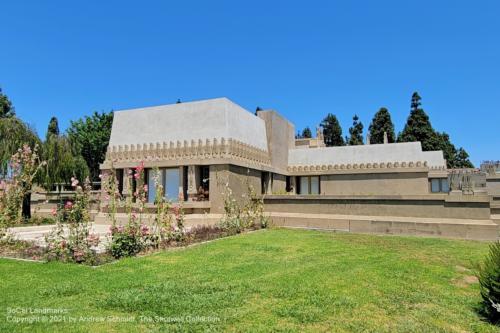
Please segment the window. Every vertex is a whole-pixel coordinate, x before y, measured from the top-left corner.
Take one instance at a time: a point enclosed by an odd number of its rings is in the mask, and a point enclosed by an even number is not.
[[[179,196],[180,176],[179,168],[168,168],[164,169],[159,169],[159,183],[163,185],[164,197],[172,201],[178,201]],[[153,203],[155,199],[156,193],[156,188],[154,179],[156,175],[153,170],[149,169],[147,173],[148,191],[148,202]]]
[[[319,176],[309,176],[311,177],[300,176],[298,181],[299,189],[298,193],[302,195],[313,194],[320,194],[320,180]]]
[[[430,188],[432,193],[448,193],[449,191],[449,186],[448,179],[446,178],[432,178],[434,179],[430,179]]]

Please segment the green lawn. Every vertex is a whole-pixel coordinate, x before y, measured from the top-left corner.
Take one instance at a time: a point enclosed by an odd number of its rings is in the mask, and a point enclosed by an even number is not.
[[[480,298],[470,269],[487,254],[488,243],[405,237],[376,236],[297,230],[273,229],[236,236],[189,248],[160,253],[140,258],[131,258],[96,268],[70,264],[22,262],[0,259],[0,332],[53,332],[57,331],[78,332],[212,331],[301,331],[454,332],[497,332],[498,328],[482,321],[475,311]],[[12,314],[27,309],[56,309],[68,311],[62,315]],[[67,320],[59,323],[15,323],[11,321],[30,318],[42,320]]]

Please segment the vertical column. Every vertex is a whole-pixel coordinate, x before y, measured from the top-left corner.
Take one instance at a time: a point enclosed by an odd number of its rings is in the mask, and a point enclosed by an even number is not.
[[[184,176],[185,178],[184,170],[184,166],[179,166],[179,176],[180,174],[179,181],[179,186],[178,199],[179,201],[183,201],[185,200],[184,195],[184,183],[185,185]]]
[[[128,195],[130,183],[129,185],[129,178],[128,178],[130,170],[132,169],[126,168],[124,168],[121,176],[122,180],[118,179],[117,178],[118,184],[122,183],[122,196],[125,197]]]
[[[188,176],[187,185],[187,189],[188,199],[189,201],[193,201],[196,197],[198,192],[197,184],[199,183],[199,179],[198,181],[199,176],[196,171],[198,171],[197,170],[196,166],[192,165],[188,165],[187,178]]]

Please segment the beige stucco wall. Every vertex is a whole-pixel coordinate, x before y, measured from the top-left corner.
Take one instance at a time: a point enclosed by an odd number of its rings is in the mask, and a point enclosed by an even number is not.
[[[273,174],[273,178],[272,191],[273,194],[286,194],[286,176],[279,174]]]
[[[272,166],[285,171],[288,166],[288,157],[289,149],[293,148],[295,144],[295,138],[294,140],[295,130],[295,126],[275,111],[273,110],[263,110],[257,112],[258,117],[262,118],[265,122],[267,140],[269,153],[270,153]]]
[[[500,174],[496,175],[486,176],[486,187],[489,195],[496,196],[500,196]]]
[[[385,173],[343,174],[321,176],[321,193],[328,195],[410,195],[429,194],[429,189],[428,180],[426,171],[419,173]]]
[[[211,206],[210,213],[222,213],[224,210],[224,193],[227,191],[226,184],[231,188],[234,198],[238,200],[242,200],[242,195],[246,194],[248,190],[248,186],[251,186],[257,194],[260,194],[261,188],[261,171],[253,169],[232,165],[212,165],[210,168],[210,194],[209,192]]]
[[[330,196],[267,196],[264,198],[265,210],[269,212],[277,212],[323,214],[357,215],[372,216],[390,216],[436,218],[479,219],[490,219],[490,205],[488,197],[480,198],[463,199],[459,201],[450,201],[446,199],[447,195],[432,195],[409,197],[380,197],[375,196],[362,198],[358,197],[345,198]]]

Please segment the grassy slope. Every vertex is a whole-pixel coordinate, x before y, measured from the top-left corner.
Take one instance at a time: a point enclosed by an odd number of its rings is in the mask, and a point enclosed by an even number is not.
[[[465,269],[482,259],[487,251],[487,243],[404,237],[390,237],[279,229],[257,232],[221,240],[192,248],[125,260],[95,269],[88,267],[57,263],[43,264],[0,259],[0,331],[95,331],[99,332],[184,330],[277,331],[412,331],[474,331],[495,332],[499,329],[481,321],[474,310],[479,300],[478,285],[463,282],[471,273]],[[7,307],[68,308],[70,317],[89,316],[135,316],[138,321],[140,315],[169,317],[210,316],[221,318],[217,323],[173,323],[169,324],[135,323],[101,323],[15,324],[6,322]]]

